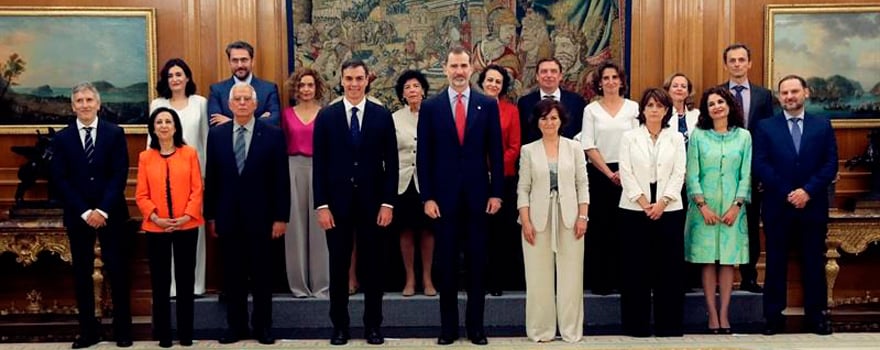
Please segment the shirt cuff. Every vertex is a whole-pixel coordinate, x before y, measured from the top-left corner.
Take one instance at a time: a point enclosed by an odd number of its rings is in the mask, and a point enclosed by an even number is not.
[[[329,205],[321,205],[316,208],[316,210],[325,209],[329,209]]]
[[[381,206],[384,207],[392,209],[394,208],[394,206],[389,204],[383,203],[382,202]]]
[[[109,218],[108,214],[100,209],[93,209],[96,211],[102,216],[103,216],[105,220],[109,219]]]
[[[93,210],[89,209],[91,210],[87,210],[81,214],[81,218],[85,221],[87,221],[88,217],[89,217]]]

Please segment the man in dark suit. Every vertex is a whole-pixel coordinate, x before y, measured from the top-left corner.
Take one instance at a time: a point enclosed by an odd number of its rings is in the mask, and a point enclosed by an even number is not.
[[[253,87],[244,83],[236,83],[228,98],[228,106],[234,116],[234,122],[211,128],[207,141],[204,201],[204,215],[207,221],[207,230],[210,235],[219,238],[224,274],[224,289],[226,296],[228,331],[220,339],[220,343],[233,343],[249,336],[247,321],[247,297],[249,286],[253,296],[253,314],[251,320],[254,338],[263,344],[271,344],[275,341],[270,333],[271,323],[271,262],[270,257],[271,241],[284,235],[289,216],[290,198],[289,174],[285,140],[280,129],[254,117],[258,96]]]
[[[112,292],[114,336],[119,347],[132,346],[130,300],[130,287],[127,260],[132,232],[125,231],[125,223],[130,218],[124,192],[128,175],[129,159],[124,131],[116,125],[98,118],[97,114],[101,107],[100,94],[92,84],[85,82],[73,87],[71,94],[72,108],[76,115],[76,121],[57,134],[53,140],[52,181],[61,194],[64,207],[63,223],[67,229],[73,263],[75,288],[79,320],[80,333],[71,346],[75,349],[88,347],[99,342],[99,323],[95,317],[95,293],[92,275],[94,271],[94,250],[96,235],[100,242],[104,269],[108,274]]]
[[[341,82],[344,92],[344,99],[320,111],[315,120],[313,162],[313,184],[314,204],[319,225],[326,231],[330,262],[330,315],[334,330],[330,341],[332,345],[345,345],[349,339],[348,288],[348,274],[354,241],[357,245],[358,264],[363,274],[360,280],[365,297],[365,305],[363,318],[366,341],[370,344],[381,344],[385,341],[380,329],[382,320],[383,272],[381,267],[383,238],[392,219],[393,203],[397,194],[398,158],[395,131],[391,115],[385,108],[367,100],[365,96],[368,73],[365,63],[358,59],[344,62],[341,69]]]
[[[752,64],[749,48],[743,44],[736,43],[729,46],[723,51],[723,61],[725,69],[728,73],[729,81],[720,85],[729,89],[742,109],[746,127],[752,132],[761,119],[770,118],[773,114],[772,103],[773,99],[771,92],[767,89],[749,82],[748,73]],[[763,196],[760,188],[759,181],[752,181],[752,197],[746,208],[748,226],[749,246],[749,262],[739,266],[741,277],[740,289],[756,293],[762,293],[762,288],[757,283],[757,275],[756,265],[760,256],[761,249],[760,240],[760,215],[761,201]]]
[[[561,63],[555,58],[543,58],[536,64],[538,87],[528,94],[520,98],[518,102],[518,108],[520,115],[520,125],[529,125],[529,119],[535,105],[542,99],[551,98],[561,102],[570,118],[568,124],[564,126],[561,132],[562,136],[572,138],[581,131],[583,115],[583,111],[586,105],[584,98],[573,92],[561,89],[560,84],[562,77]],[[526,127],[521,128],[523,145],[539,139],[541,135],[540,131]]]
[[[825,277],[824,258],[829,206],[827,191],[830,184],[837,174],[838,164],[837,147],[834,130],[828,120],[805,112],[804,104],[809,95],[808,85],[802,77],[791,75],[781,79],[779,83],[779,95],[784,113],[759,122],[754,132],[754,169],[765,190],[762,211],[766,241],[766,273],[763,306],[767,324],[765,334],[771,335],[784,330],[784,317],[781,312],[786,308],[787,263],[789,244],[795,244],[801,252],[805,318],[807,331],[822,335],[831,334],[831,329],[827,315],[827,293]]]
[[[503,156],[498,102],[471,89],[468,80],[472,72],[469,54],[461,47],[450,50],[444,69],[450,86],[424,102],[421,108],[417,131],[419,146],[417,152],[417,169],[425,214],[435,221],[435,266],[440,279],[441,333],[437,344],[444,345],[452,344],[458,337],[458,292],[457,267],[459,252],[459,240],[464,241],[469,270],[466,318],[467,335],[473,344],[486,345],[487,341],[483,325],[485,296],[484,274],[487,257],[487,215],[495,214],[500,209],[503,190]]]
[[[276,126],[280,126],[280,105],[277,84],[256,78],[252,72],[254,53],[254,49],[249,43],[242,41],[236,41],[229,44],[225,50],[233,76],[226,80],[211,85],[207,109],[210,125],[215,126],[223,124],[232,120],[233,113],[227,101],[232,87],[238,83],[247,83],[253,87],[260,99],[256,102],[257,108],[254,113],[258,118]]]

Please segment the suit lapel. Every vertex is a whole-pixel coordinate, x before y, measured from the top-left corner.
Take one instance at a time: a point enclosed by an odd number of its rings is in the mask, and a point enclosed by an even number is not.
[[[447,88],[441,91],[441,93],[437,96],[439,100],[441,112],[434,118],[439,118],[440,125],[451,131],[448,134],[455,140],[455,144],[460,144],[458,141],[457,130],[455,124],[454,117],[454,113],[451,106]],[[450,115],[454,118],[449,118]]]
[[[473,89],[471,89],[470,100],[468,106],[466,117],[466,121],[464,137],[465,141],[466,141],[471,130],[472,130],[477,118],[482,115],[483,111],[481,110],[483,109],[482,100],[478,100],[476,93]]]
[[[780,114],[775,117],[776,119],[773,124],[777,129],[777,133],[782,139],[782,143],[786,145],[785,147],[787,152],[791,154],[793,158],[798,158],[798,153],[795,149],[794,144],[791,137],[791,131],[788,126],[788,122],[784,114]],[[801,144],[803,144],[803,135],[802,140]]]

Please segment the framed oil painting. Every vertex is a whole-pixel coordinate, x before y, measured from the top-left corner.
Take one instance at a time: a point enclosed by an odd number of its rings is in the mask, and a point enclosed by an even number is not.
[[[0,7],[0,133],[32,133],[36,129],[66,125],[76,118],[69,101],[71,87],[79,82],[90,81],[97,88],[101,97],[101,109],[98,114],[100,118],[143,131],[148,117],[149,102],[155,97],[156,71],[156,49],[155,10],[151,8],[39,7]]]
[[[812,4],[808,5],[768,5],[766,9],[765,30],[767,86],[774,87],[784,75],[797,74],[806,78],[811,89],[811,95],[807,102],[806,109],[810,113],[830,118],[836,127],[880,127],[880,44],[880,5],[846,4]]]

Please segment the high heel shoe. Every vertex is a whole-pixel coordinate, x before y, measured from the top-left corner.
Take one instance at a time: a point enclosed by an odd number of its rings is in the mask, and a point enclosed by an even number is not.
[[[728,335],[732,334],[732,332],[731,328],[723,328],[723,327],[718,329],[718,334],[721,334]]]

